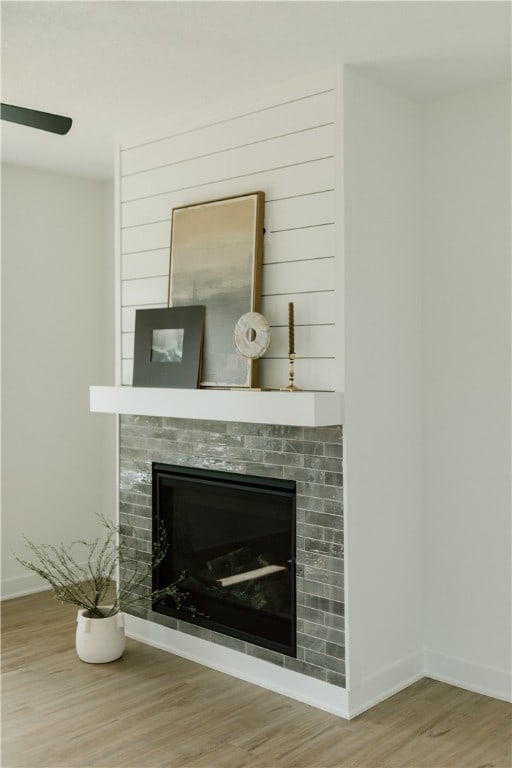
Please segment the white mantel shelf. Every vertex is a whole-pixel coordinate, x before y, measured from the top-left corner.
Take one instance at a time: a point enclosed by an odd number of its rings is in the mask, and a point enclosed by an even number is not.
[[[344,408],[343,394],[339,392],[282,392],[278,391],[210,390],[158,388],[145,388],[126,386],[91,386],[90,391],[90,410],[94,412],[225,421],[313,427],[338,425],[343,424]]]

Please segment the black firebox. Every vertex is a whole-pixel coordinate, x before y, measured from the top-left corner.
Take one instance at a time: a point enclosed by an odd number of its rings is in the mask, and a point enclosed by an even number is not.
[[[286,480],[154,463],[152,472],[153,540],[159,536],[159,525],[164,524],[169,541],[169,548],[165,559],[155,571],[153,577],[153,589],[161,589],[183,575],[183,588],[188,594],[186,601],[198,611],[195,615],[185,605],[179,610],[171,599],[155,603],[152,610],[292,656],[296,656],[295,588],[295,482]]]

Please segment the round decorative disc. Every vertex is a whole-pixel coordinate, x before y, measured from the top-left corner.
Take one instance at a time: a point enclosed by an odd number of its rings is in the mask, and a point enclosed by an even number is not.
[[[270,341],[270,330],[268,322],[264,316],[255,312],[250,312],[243,315],[238,321],[235,327],[234,336],[235,345],[239,353],[245,358],[254,359],[261,357],[268,348]]]

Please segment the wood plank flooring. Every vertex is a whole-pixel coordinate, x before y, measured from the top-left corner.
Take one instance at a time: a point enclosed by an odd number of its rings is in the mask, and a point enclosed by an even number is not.
[[[87,665],[78,659],[74,651],[75,608],[58,604],[48,592],[3,602],[2,608],[2,768],[505,768],[511,768],[511,705],[426,678],[353,720],[345,720],[159,650],[128,640],[126,653],[119,661],[103,665]]]

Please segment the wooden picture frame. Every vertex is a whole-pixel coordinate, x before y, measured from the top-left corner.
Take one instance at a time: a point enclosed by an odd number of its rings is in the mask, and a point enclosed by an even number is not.
[[[178,308],[136,309],[133,383],[133,387],[198,388],[201,366],[205,310],[204,306],[187,306]]]
[[[170,251],[169,305],[173,307],[198,303],[206,307],[201,387],[256,387],[258,382],[258,361],[244,359],[237,353],[234,342],[234,329],[240,317],[250,311],[258,312],[260,303],[264,224],[264,192],[257,192],[249,194],[178,207],[172,210],[172,221]]]

